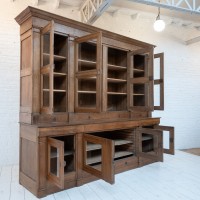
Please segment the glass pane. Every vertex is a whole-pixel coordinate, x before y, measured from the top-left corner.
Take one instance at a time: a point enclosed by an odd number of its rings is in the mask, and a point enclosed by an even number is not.
[[[88,77],[90,78],[78,79],[78,106],[81,107],[96,107],[96,78],[98,77]]]
[[[42,85],[43,89],[43,105],[44,107],[48,107],[49,105],[49,94],[50,96],[49,87],[49,74],[45,74],[41,77],[43,78],[43,87]]]
[[[54,91],[53,99],[54,107],[54,112],[66,112],[66,104],[67,106],[66,97],[66,92],[64,92]]]
[[[160,106],[160,85],[154,85],[154,106]]]
[[[45,66],[49,64],[50,64],[50,32],[46,32],[48,33],[43,34],[42,40],[43,38],[43,66]]]
[[[43,91],[43,105],[44,107],[48,107],[49,105],[49,93],[50,95],[49,91]]]
[[[97,58],[97,47],[95,42],[93,41],[91,42],[85,42],[78,44],[78,71],[83,71],[92,70],[96,69],[97,62],[96,64]]]
[[[169,140],[170,136],[170,132],[168,131],[163,131],[163,139],[164,143],[163,141],[163,147],[166,149],[170,149],[170,144]]]
[[[155,79],[160,79],[160,58],[155,58],[154,61],[154,79],[157,80]]]
[[[50,173],[58,177],[59,177],[59,152],[57,148],[51,146],[50,149]]]
[[[97,144],[89,142],[86,142],[86,151],[87,149],[86,157],[87,155],[86,160],[86,165],[88,165],[100,171],[101,171],[102,157],[102,146],[101,144]]]
[[[65,57],[67,56],[67,37],[62,35],[54,34],[54,55],[57,55]]]
[[[74,163],[74,148],[75,150],[74,143],[74,136],[72,135],[68,136],[63,137],[64,145],[64,172],[67,173],[73,171],[74,171],[75,166]]]
[[[155,151],[154,148],[154,139],[152,135],[153,134],[150,134],[142,133],[142,152],[146,152],[145,153],[149,152],[153,152]]]
[[[44,74],[43,77],[43,89],[49,89],[49,74]]]
[[[145,84],[134,84],[133,87],[133,106],[145,106]]]
[[[134,59],[133,62],[133,77],[137,78],[138,77],[144,77],[145,75],[145,56],[143,55],[134,55],[133,58]]]
[[[113,65],[111,66],[114,70],[114,66],[122,67],[120,68],[115,68],[117,71],[117,69],[119,70],[123,70],[123,66],[125,69],[127,66],[127,53],[128,52],[117,49],[112,48],[108,48],[108,65]]]

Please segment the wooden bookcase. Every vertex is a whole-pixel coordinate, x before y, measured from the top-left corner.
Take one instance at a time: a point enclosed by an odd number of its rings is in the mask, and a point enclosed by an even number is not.
[[[20,183],[35,195],[40,197],[69,188],[78,186],[100,178],[111,184],[115,183],[115,174],[149,164],[154,162],[163,161],[163,153],[174,154],[174,128],[160,125],[160,119],[151,117],[153,110],[164,110],[164,60],[163,53],[154,55],[154,46],[146,43],[103,30],[28,6],[16,19],[20,26],[21,50],[20,83]],[[160,105],[154,106],[154,85],[160,86]],[[154,80],[154,59],[159,59],[160,69],[160,75],[159,79]],[[169,149],[163,149],[163,135],[165,131],[169,131]]]

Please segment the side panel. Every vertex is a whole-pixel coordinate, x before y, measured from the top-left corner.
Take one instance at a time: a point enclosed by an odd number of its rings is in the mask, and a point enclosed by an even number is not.
[[[30,113],[32,110],[32,29],[30,29],[30,30],[22,35],[21,36],[21,48],[20,75],[20,111],[22,112],[26,112]]]
[[[38,150],[37,135],[37,128],[32,126],[26,125],[20,125],[20,157],[19,176],[19,180],[20,184],[21,184],[36,195],[37,195],[38,187],[38,153],[37,148]]]

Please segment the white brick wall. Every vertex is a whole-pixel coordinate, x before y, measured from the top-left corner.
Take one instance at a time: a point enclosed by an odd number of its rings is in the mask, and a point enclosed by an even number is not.
[[[161,121],[163,125],[170,125],[175,126],[176,136],[176,148],[181,148],[200,147],[200,101],[200,60],[199,56],[200,50],[200,43],[195,44],[190,46],[186,46],[173,38],[167,30],[162,34],[155,33],[152,29],[152,24],[147,20],[132,21],[129,16],[119,16],[114,18],[106,13],[93,25],[134,38],[142,40],[157,45],[156,52],[165,52],[165,112],[155,112],[154,116],[158,116],[162,117]],[[0,13],[0,100],[0,165],[11,164],[18,163],[19,145],[19,127],[18,123],[19,119],[19,66],[20,56],[19,52],[20,48],[19,27],[14,18],[32,1],[18,0],[14,1],[14,3],[9,0],[1,0]],[[76,10],[69,8],[53,10],[52,5],[40,4],[39,8],[78,20],[79,16]]]

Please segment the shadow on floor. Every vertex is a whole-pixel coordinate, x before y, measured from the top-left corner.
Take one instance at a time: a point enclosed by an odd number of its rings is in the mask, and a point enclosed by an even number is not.
[[[192,148],[190,149],[184,149],[180,150],[182,151],[196,155],[200,156],[200,148]]]

